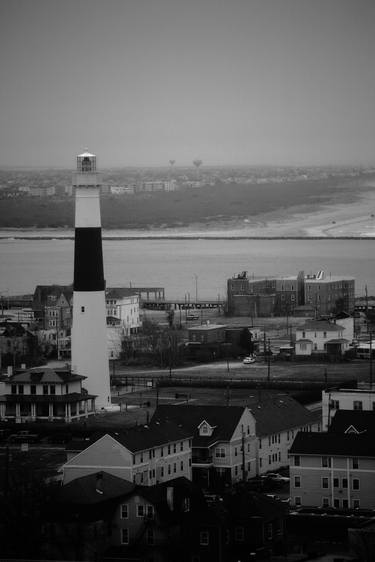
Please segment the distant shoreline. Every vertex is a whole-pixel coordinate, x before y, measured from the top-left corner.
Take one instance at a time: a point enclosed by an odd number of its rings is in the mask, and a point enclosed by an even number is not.
[[[118,241],[149,240],[375,240],[375,235],[367,236],[281,236],[233,236],[215,235],[210,236],[198,235],[167,235],[163,236],[159,235],[141,236],[109,236],[103,235],[102,240]],[[19,235],[13,236],[0,235],[0,240],[25,240],[29,241],[46,240],[74,240],[74,236],[25,236]]]

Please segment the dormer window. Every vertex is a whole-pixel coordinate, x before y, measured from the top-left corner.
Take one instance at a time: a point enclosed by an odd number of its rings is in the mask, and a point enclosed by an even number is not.
[[[204,420],[201,423],[198,427],[200,437],[201,436],[211,436],[213,432],[214,428],[209,423]]]

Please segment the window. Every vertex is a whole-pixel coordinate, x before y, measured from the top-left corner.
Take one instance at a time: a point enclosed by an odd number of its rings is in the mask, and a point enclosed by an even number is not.
[[[353,479],[352,484],[352,489],[355,490],[359,490],[360,488],[360,480],[358,478],[354,478],[356,479]]]
[[[85,311],[85,307],[83,306],[81,306],[81,313],[84,313]]]
[[[294,503],[296,507],[301,506],[301,497],[299,496],[295,496],[294,501]]]
[[[295,476],[294,479],[294,487],[297,488],[301,487],[301,477],[299,476]]]
[[[13,394],[17,394],[17,385],[13,385],[15,384],[11,385],[11,393]]]
[[[303,339],[306,338],[306,333],[304,330],[302,333],[302,337]]]
[[[127,519],[128,517],[128,505],[126,504],[122,504],[121,507],[121,519]]]
[[[339,478],[334,478],[333,481],[333,486],[334,488],[338,488],[339,486]]]
[[[322,488],[327,489],[329,486],[329,481],[328,477],[322,477]]]
[[[347,478],[343,478],[342,481],[342,487],[344,488],[348,488],[348,482]]]
[[[343,499],[342,502],[342,507],[345,509],[349,508],[348,507],[348,501],[347,499]]]
[[[259,439],[259,449],[262,449],[262,439]]]
[[[353,409],[356,410],[362,410],[363,408],[363,406],[362,401],[354,401],[353,404]]]
[[[129,544],[129,532],[128,528],[122,528],[121,531],[121,544]]]
[[[50,385],[50,393],[51,395],[55,395],[56,393],[56,389],[55,385]]]
[[[48,395],[48,385],[43,385],[43,395]]]
[[[146,508],[146,514],[147,518],[152,519],[154,516],[154,509],[153,505],[147,505]]]
[[[216,448],[215,453],[216,458],[224,458],[225,456],[225,449],[223,448]]]
[[[323,456],[321,460],[322,460],[322,467],[331,467],[331,458],[329,457]]]
[[[234,452],[234,456],[237,456],[238,452],[237,451],[237,447],[235,447]]]
[[[323,333],[323,338],[326,338],[327,337],[327,333],[325,330]]]
[[[358,458],[352,458],[352,468],[354,469],[358,469],[359,467],[359,462]]]
[[[137,517],[144,517],[145,513],[144,506],[143,504],[139,504],[138,503],[136,513],[137,511]]]
[[[358,499],[353,499],[353,508],[355,509],[359,509],[360,507],[360,500]]]
[[[329,507],[330,504],[329,499],[330,498],[324,497],[322,499],[322,507],[327,508],[325,507]]]
[[[24,386],[22,385],[18,385],[18,392],[21,396],[22,395],[24,394]]]
[[[171,446],[169,443],[168,448],[168,456],[171,452]]]
[[[173,453],[176,453],[177,451],[177,445],[175,442],[173,445]]]
[[[180,451],[183,451],[183,447],[184,445],[182,441],[180,444]]]
[[[176,463],[174,463],[173,466],[173,472],[176,473]]]
[[[184,469],[184,465],[183,461],[180,461],[180,470],[183,471]]]
[[[244,540],[244,527],[242,526],[236,526],[234,532],[234,540],[237,542],[243,542]]]
[[[32,395],[36,395],[36,385],[31,385],[30,388],[30,394]]]
[[[234,470],[236,477],[238,474],[238,466],[235,466],[235,470]]]
[[[200,544],[201,546],[205,546],[209,545],[209,532],[207,531],[201,531],[200,534]]]
[[[172,474],[171,473],[171,465],[168,465],[168,475]]]
[[[340,500],[338,499],[334,499],[334,508],[338,508],[336,509],[340,508]]]

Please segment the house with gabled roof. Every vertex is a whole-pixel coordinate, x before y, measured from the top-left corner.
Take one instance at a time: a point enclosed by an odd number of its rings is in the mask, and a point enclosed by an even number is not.
[[[68,422],[95,414],[95,395],[88,394],[87,390],[82,387],[82,383],[87,377],[75,374],[69,371],[61,369],[54,369],[43,366],[25,370],[20,370],[2,380],[0,384],[0,420],[13,420],[17,422],[28,421],[51,421],[60,420]]]
[[[91,560],[100,558],[102,560],[150,560],[161,561],[172,555],[177,559],[187,560],[181,552],[189,547],[185,540],[186,530],[195,520],[196,515],[205,508],[205,501],[200,490],[193,486],[192,482],[182,477],[175,478],[165,483],[152,486],[139,486],[103,471],[78,478],[57,489],[53,495],[48,512],[49,524],[45,539],[45,552],[48,557]],[[71,539],[75,537],[80,537],[79,542]]]
[[[323,425],[324,431],[327,431],[338,410],[365,411],[375,411],[375,388],[371,388],[371,386],[366,384],[358,388],[332,388],[322,391],[322,409]]]
[[[375,442],[372,434],[342,433],[325,432],[317,433],[307,433],[299,432],[296,437],[290,449],[290,487],[291,501],[294,506],[330,507],[341,509],[361,508],[370,509],[375,509]]]
[[[257,472],[256,460],[257,456],[254,419],[247,407],[231,406],[182,405],[176,406],[162,405],[157,407],[151,420],[151,424],[172,421],[192,435],[192,459],[193,479],[206,489],[215,488],[254,477]]]
[[[359,410],[337,410],[328,429],[329,432],[338,433],[353,433],[358,435],[361,434],[375,435],[375,411],[371,410],[367,410],[363,411]]]
[[[330,322],[327,320],[315,320],[306,322],[303,326],[297,327],[296,332],[295,351],[296,355],[310,355],[314,353],[327,353],[337,355],[342,355],[348,349],[350,341],[345,335],[345,328],[338,323]]]
[[[134,289],[130,288],[118,287],[116,288],[107,288],[105,294],[106,302],[107,324],[109,326],[119,326],[123,335],[128,335],[136,333],[141,324],[139,312],[140,306],[140,298],[138,292]]]
[[[101,471],[105,471],[113,475],[136,484],[148,486],[167,481],[182,476],[191,480],[191,434],[183,428],[172,422],[133,427],[123,431],[109,432],[95,438],[90,442],[84,441],[70,444],[67,448],[69,458],[63,467],[63,480],[64,484],[83,476]]]

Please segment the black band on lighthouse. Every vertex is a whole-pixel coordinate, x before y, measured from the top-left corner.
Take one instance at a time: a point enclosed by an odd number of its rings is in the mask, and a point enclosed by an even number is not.
[[[103,264],[101,229],[100,227],[86,227],[84,228],[75,228],[74,270],[74,291],[104,291],[105,286]]]

